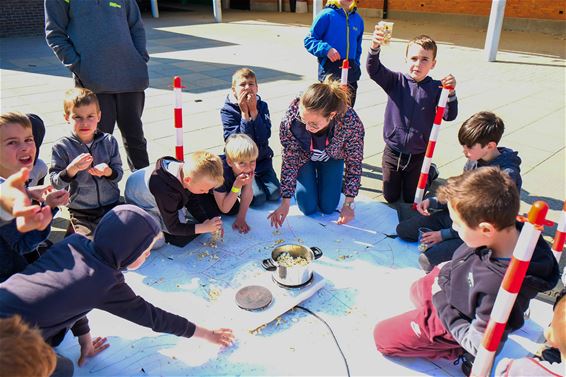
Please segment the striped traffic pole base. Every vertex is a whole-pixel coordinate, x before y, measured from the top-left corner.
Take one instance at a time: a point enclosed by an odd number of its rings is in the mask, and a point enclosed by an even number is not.
[[[434,121],[422,166],[416,191],[413,205],[414,209],[422,201],[425,191],[432,159],[440,131],[440,124],[441,124],[449,94],[453,88],[449,87],[443,87],[437,108]]]
[[[182,161],[184,160],[183,133],[182,101],[182,85],[180,76],[175,76],[173,80],[174,102],[175,100],[174,109],[174,123],[176,134],[176,138],[175,155],[177,160]]]

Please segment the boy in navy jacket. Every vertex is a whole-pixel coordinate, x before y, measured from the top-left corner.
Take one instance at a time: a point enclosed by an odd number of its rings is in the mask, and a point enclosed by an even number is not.
[[[210,330],[201,327],[182,317],[153,306],[135,293],[124,280],[122,271],[138,269],[148,257],[160,231],[158,224],[143,209],[130,205],[120,205],[108,212],[101,220],[94,233],[92,242],[84,236],[73,235],[56,244],[50,251],[20,273],[15,275],[0,285],[0,318],[6,318],[18,313],[28,324],[39,327],[47,343],[53,346],[60,344],[69,328],[77,336],[81,349],[79,367],[88,358],[109,347],[104,338],[91,339],[90,330],[86,316],[92,309],[100,309],[158,332],[167,333],[188,338],[199,337],[223,346],[229,346],[234,338],[231,330],[225,328]]]
[[[278,201],[280,197],[280,183],[273,168],[272,158],[273,152],[268,141],[271,135],[271,124],[268,106],[257,94],[258,88],[256,74],[250,68],[242,68],[235,72],[232,78],[232,92],[228,94],[225,103],[220,112],[224,131],[224,141],[226,142],[229,136],[240,133],[246,134],[256,143],[259,152],[256,161],[255,176],[253,182],[253,198],[251,206],[256,207],[261,205],[267,201]]]
[[[388,95],[383,129],[385,145],[382,164],[383,172],[383,194],[386,201],[390,203],[395,202],[402,197],[403,202],[413,203],[424,156],[431,131],[442,86],[455,87],[456,81],[451,74],[439,81],[433,79],[427,75],[435,67],[437,48],[436,43],[429,36],[421,35],[409,41],[406,49],[407,73],[393,72],[381,64],[379,57],[381,52],[380,47],[383,43],[383,32],[377,25],[373,34],[367,62],[367,70],[370,76]],[[443,119],[448,121],[456,119],[458,109],[458,103],[453,89],[449,95]],[[428,176],[435,176],[431,171]]]

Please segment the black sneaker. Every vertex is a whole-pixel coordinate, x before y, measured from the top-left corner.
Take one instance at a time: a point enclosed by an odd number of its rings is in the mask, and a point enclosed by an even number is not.
[[[463,373],[466,377],[470,377],[472,368],[475,357],[471,354],[466,351],[456,359],[453,364],[457,366],[457,365],[461,364],[461,369]]]

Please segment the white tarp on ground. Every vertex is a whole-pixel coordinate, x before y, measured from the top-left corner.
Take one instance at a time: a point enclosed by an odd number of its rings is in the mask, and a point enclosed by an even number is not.
[[[418,269],[416,245],[384,236],[394,233],[397,222],[396,212],[384,204],[358,198],[355,219],[349,226],[336,226],[337,215],[304,217],[294,205],[281,231],[270,228],[266,218],[274,205],[247,212],[251,232],[242,236],[231,229],[232,218],[225,218],[225,238],[215,249],[206,245],[211,238],[204,234],[184,248],[166,246],[152,253],[145,265],[137,271],[126,273],[126,280],[139,295],[155,305],[210,328],[233,326],[224,321],[220,303],[237,288],[253,277],[267,273],[260,268],[261,260],[269,257],[272,249],[280,243],[300,243],[321,248],[325,255],[315,263],[315,269],[326,278],[325,286],[301,304],[316,313],[329,323],[345,355],[352,375],[461,375],[460,368],[445,360],[432,362],[422,359],[385,358],[375,350],[372,333],[375,322],[412,309],[408,294],[410,284],[424,273]],[[234,346],[219,352],[218,348],[203,341],[159,334],[98,310],[89,313],[92,336],[107,336],[112,347],[75,370],[75,375],[104,376],[193,375],[346,375],[346,367],[332,336],[322,322],[304,311],[295,309],[280,316],[255,333],[240,330],[236,333],[238,340]],[[535,350],[552,313],[549,305],[533,300],[530,319],[523,328],[511,336],[501,354],[507,357],[518,357]],[[78,344],[69,333],[57,352],[76,360],[79,355]]]

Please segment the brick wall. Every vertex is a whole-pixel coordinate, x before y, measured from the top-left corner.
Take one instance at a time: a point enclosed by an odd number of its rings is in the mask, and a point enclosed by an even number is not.
[[[432,13],[453,13],[466,15],[489,16],[491,8],[492,0],[388,0],[388,9],[392,11],[402,11]],[[552,0],[506,0],[505,17],[551,20],[566,20],[566,4],[564,1]],[[360,3],[364,1],[377,1],[375,0],[360,0]]]
[[[43,0],[0,0],[0,37],[19,35],[39,35],[44,33],[44,15]]]

